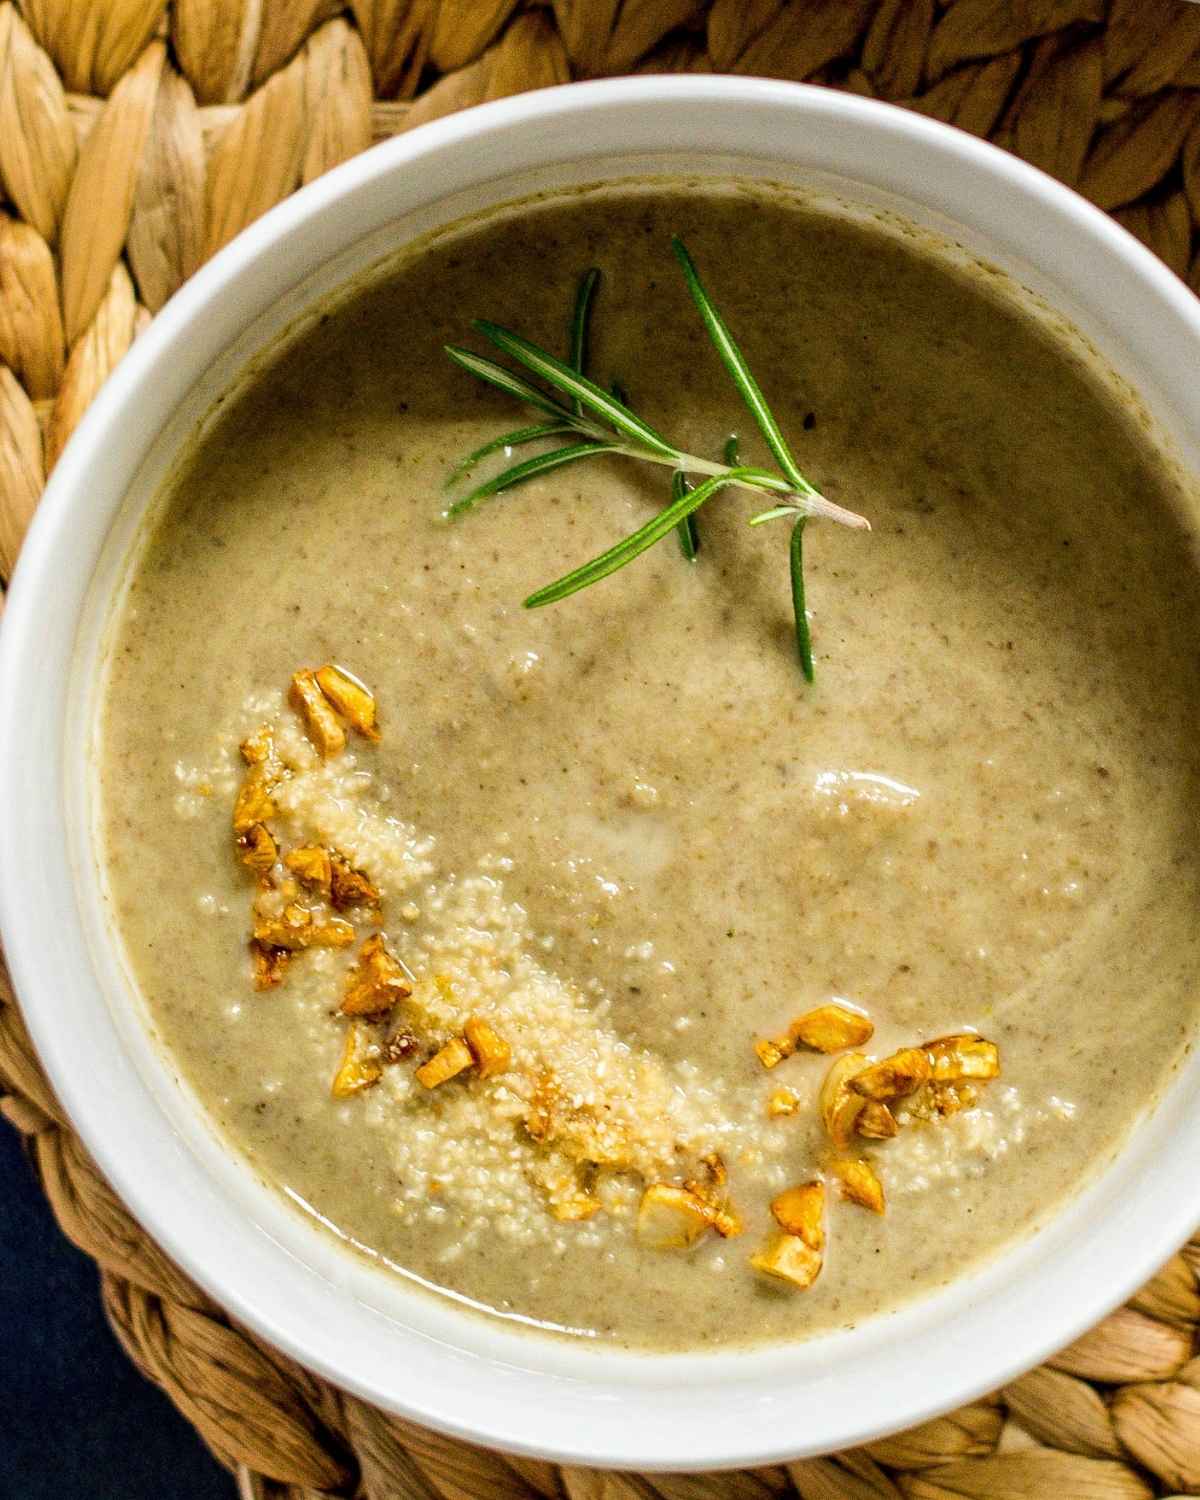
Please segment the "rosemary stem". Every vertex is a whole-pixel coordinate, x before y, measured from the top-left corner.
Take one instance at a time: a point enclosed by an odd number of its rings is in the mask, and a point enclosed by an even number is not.
[[[755,492],[766,490],[779,495],[781,503],[791,504],[801,516],[828,519],[853,529],[871,530],[870,523],[866,518],[831,501],[814,489],[809,492],[798,492],[784,480],[763,470],[761,477],[730,479],[731,486]],[[614,453],[710,476],[724,476],[733,472],[729,466],[682,452],[671,455],[663,455],[632,445],[620,444],[611,449]]]
[[[831,501],[811,486],[799,490],[785,479],[766,470],[756,472],[753,478],[737,478],[730,481],[733,487],[758,492],[766,490],[779,495],[781,504],[790,504],[804,517],[812,516],[830,520],[853,529],[871,530],[869,519]],[[636,444],[619,442],[608,450],[617,454],[686,471],[698,472],[714,477],[730,473],[737,465],[717,462],[680,450],[664,453]],[[611,444],[613,435],[609,429],[584,417],[577,418],[564,414],[564,418],[579,435]]]

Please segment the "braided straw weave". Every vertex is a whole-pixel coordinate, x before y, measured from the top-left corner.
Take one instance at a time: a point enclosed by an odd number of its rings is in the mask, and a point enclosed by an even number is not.
[[[539,86],[630,71],[734,71],[816,81],[900,102],[998,142],[1060,177],[1114,215],[1200,291],[1200,11],[1185,0],[556,0],[21,0],[0,0],[0,578],[8,575],[46,476],[86,406],[152,314],[207,256],[293,189],[377,140],[465,106]],[[47,1085],[0,970],[0,1108],[25,1136],[64,1234],[100,1263],[105,1309],[130,1358],[168,1393],[253,1500],[331,1495],[379,1500],[813,1500],[1121,1500],[1200,1493],[1200,1239],[1192,1240],[1132,1302],[1058,1357],[987,1400],[865,1449],[768,1470],[699,1477],[607,1475],[492,1455],[411,1427],[325,1385],[238,1327],[167,1259],[124,1210],[87,1156]]]

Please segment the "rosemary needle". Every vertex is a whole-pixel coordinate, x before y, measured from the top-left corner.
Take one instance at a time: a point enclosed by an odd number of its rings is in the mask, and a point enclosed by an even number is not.
[[[572,432],[572,427],[558,422],[546,422],[525,427],[502,435],[480,446],[457,463],[446,480],[446,487],[451,488],[464,475],[476,467],[480,461],[498,451],[508,452],[517,447],[551,436]]]
[[[695,488],[675,499],[641,528],[589,562],[530,595],[524,602],[526,608],[537,608],[560,600],[608,576],[626,565],[651,547],[723,488],[737,481],[742,471],[732,470],[727,473],[710,477]]]
[[[528,459],[479,486],[469,495],[449,505],[446,516],[453,519],[477,503],[516,485],[564,466],[593,456],[598,453],[623,451],[619,444],[588,441],[570,445]]]
[[[587,360],[591,310],[600,274],[598,269],[593,267],[583,274],[578,289],[572,319],[570,346],[570,365],[578,374],[584,375],[587,365]],[[578,396],[572,396],[572,410],[577,416],[582,412],[582,406]]]
[[[677,533],[682,554],[687,561],[695,562],[699,551],[699,538],[694,515],[689,513],[678,525]],[[671,492],[673,501],[679,500],[693,488],[683,470],[676,470],[673,475]]]
[[[814,670],[811,639],[807,616],[803,570],[803,536],[806,518],[800,517],[794,521],[789,544],[789,561],[791,589],[797,649],[802,672],[809,684],[814,681]]]

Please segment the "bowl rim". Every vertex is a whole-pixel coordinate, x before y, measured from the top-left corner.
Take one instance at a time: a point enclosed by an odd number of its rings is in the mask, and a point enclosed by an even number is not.
[[[541,1370],[531,1350],[530,1382],[501,1360],[518,1397],[502,1398],[494,1360],[481,1375],[455,1352],[413,1345],[429,1376],[417,1390],[407,1372],[366,1370],[310,1313],[286,1302],[297,1287],[286,1250],[227,1222],[198,1249],[194,1208],[161,1174],[176,1170],[183,1184],[200,1190],[181,1144],[163,1131],[145,1148],[160,1175],[148,1177],[131,1133],[149,1118],[118,1093],[133,1075],[98,1082],[59,1023],[60,1004],[88,1004],[89,975],[72,952],[48,975],[46,958],[52,920],[67,906],[74,872],[52,838],[63,822],[62,785],[49,780],[69,707],[60,684],[46,694],[41,642],[53,633],[59,614],[81,603],[88,581],[71,573],[72,542],[86,514],[90,475],[104,464],[110,430],[130,422],[152,381],[215,304],[227,305],[250,270],[267,264],[285,241],[326,219],[351,195],[448,152],[469,150],[501,133],[583,131],[614,112],[647,120],[666,109],[709,113],[738,109],[781,125],[799,120],[917,151],[950,174],[974,176],[1028,211],[1122,281],[1132,302],[1116,314],[1122,326],[1142,314],[1158,318],[1175,357],[1200,347],[1200,305],[1166,267],[1107,216],[1046,175],[966,133],[884,103],[810,86],[739,77],[633,77],[569,85],[506,99],[426,124],[346,162],[269,211],[202,267],[165,307],[112,374],[59,460],[27,538],[0,630],[0,904],[0,933],[31,1035],[60,1101],[109,1182],[163,1247],[218,1303],[270,1343],[346,1391],[455,1437],[553,1461],[654,1471],[748,1467],[853,1446],[922,1421],[1002,1385],[1076,1337],[1134,1292],[1193,1231],[1200,1203],[1148,1169],[1135,1204],[1108,1219],[1108,1234],[1082,1258],[1058,1250],[1042,1267],[1028,1245],[1026,1284],[999,1309],[962,1303],[947,1368],[906,1379],[898,1355],[877,1354],[887,1387],[851,1413],[832,1378],[808,1376],[799,1395],[751,1380],[724,1415],[710,1404],[743,1359],[765,1369],[764,1358],[721,1353],[676,1362],[682,1387],[637,1386],[623,1377],[590,1385]],[[1200,1147],[1200,1110],[1190,1130],[1175,1129],[1177,1157]],[[717,1375],[687,1391],[687,1370],[701,1366]],[[265,1263],[278,1269],[278,1288],[253,1279]],[[465,1416],[449,1397],[473,1389]],[[138,462],[107,455],[131,477]],[[971,1342],[986,1329],[981,1359]],[[48,751],[37,766],[30,743]]]

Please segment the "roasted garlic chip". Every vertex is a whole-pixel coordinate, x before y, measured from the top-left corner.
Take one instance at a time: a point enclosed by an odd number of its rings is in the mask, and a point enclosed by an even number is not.
[[[862,1053],[849,1053],[835,1060],[826,1075],[819,1092],[819,1104],[822,1120],[826,1131],[837,1146],[844,1147],[848,1145],[866,1102],[862,1096],[851,1089],[850,1081],[868,1067],[867,1058]]]
[[[809,1248],[818,1252],[823,1250],[825,1238],[823,1224],[825,1205],[825,1188],[822,1182],[816,1180],[784,1190],[773,1199],[770,1206],[772,1215],[785,1233],[800,1237]]]
[[[711,1214],[708,1206],[690,1190],[666,1183],[657,1182],[649,1185],[642,1196],[638,1211],[636,1231],[639,1243],[652,1249],[679,1249],[691,1247],[710,1226]]]
[[[378,905],[380,901],[380,892],[362,871],[357,869],[340,853],[333,851],[330,855],[330,893],[331,903],[338,911],[361,905]]]
[[[277,986],[283,982],[284,973],[291,954],[286,948],[273,947],[263,943],[257,939],[252,939],[249,944],[253,974],[253,983],[256,991],[264,991]]]
[[[326,896],[330,895],[331,883],[331,862],[329,853],[322,847],[313,845],[300,847],[287,853],[283,862],[303,886]]]
[[[356,965],[349,973],[341,1007],[342,1012],[349,1015],[379,1015],[391,1009],[396,1003],[412,995],[412,985],[403,967],[387,947],[384,937],[377,933],[368,938],[363,945]]]
[[[506,1071],[511,1061],[511,1047],[494,1029],[487,1020],[473,1015],[467,1021],[464,1030],[464,1037],[476,1064],[481,1078],[490,1078]]]
[[[773,1091],[767,1101],[767,1115],[772,1118],[779,1118],[789,1116],[798,1112],[801,1102],[799,1096],[792,1090],[788,1088],[781,1088]]]
[[[822,1266],[822,1254],[808,1246],[799,1236],[781,1232],[772,1236],[750,1259],[751,1268],[767,1276],[784,1281],[800,1290],[808,1289],[816,1281]]]
[[[278,850],[275,840],[264,824],[257,823],[238,838],[242,862],[252,869],[264,874],[272,869],[278,857]]]
[[[964,1079],[989,1080],[999,1076],[1000,1070],[998,1046],[975,1033],[948,1035],[923,1045],[930,1065],[932,1081],[936,1083],[954,1083]]]
[[[785,1035],[755,1043],[755,1050],[764,1066],[770,1069],[794,1053],[798,1046],[828,1054],[865,1044],[874,1033],[873,1022],[863,1013],[837,1002],[833,1002],[804,1013],[791,1023]]]
[[[332,1081],[331,1092],[334,1098],[343,1099],[348,1098],[378,1082],[382,1074],[382,1066],[379,1060],[369,1055],[367,1035],[359,1023],[353,1021],[347,1029],[342,1058]]]
[[[472,1066],[474,1062],[471,1052],[465,1041],[460,1038],[453,1038],[423,1065],[415,1070],[415,1078],[427,1089],[435,1088]]]
[[[323,759],[329,759],[338,754],[345,748],[346,736],[341,722],[330,703],[319,687],[315,673],[310,669],[302,669],[294,674],[291,680],[290,697],[303,718],[307,734]]]
[[[700,1158],[705,1176],[685,1182],[685,1189],[703,1205],[711,1227],[724,1238],[734,1237],[743,1233],[744,1225],[740,1214],[730,1202],[727,1191],[728,1175],[723,1159],[715,1152]]]
[[[857,1121],[857,1133],[864,1138],[883,1140],[895,1137],[899,1130],[899,1124],[887,1105],[876,1101],[866,1101]]]
[[[316,681],[325,696],[345,719],[364,737],[374,740],[381,738],[376,723],[376,703],[374,697],[362,682],[344,669],[328,663],[316,672]]]
[[[861,1158],[841,1158],[830,1163],[830,1170],[840,1183],[843,1196],[850,1201],[881,1215],[885,1212],[885,1200],[883,1187],[869,1162]]]
[[[794,1047],[787,1036],[773,1039],[762,1039],[754,1042],[754,1049],[764,1067],[769,1069],[775,1067],[794,1051]]]
[[[276,806],[271,794],[272,781],[263,763],[255,763],[250,766],[237,794],[232,815],[233,832],[240,839],[249,834],[253,828],[266,823],[276,813]]]
[[[793,1042],[826,1054],[852,1047],[862,1047],[874,1033],[874,1025],[866,1014],[835,1002],[816,1008],[804,1014],[791,1023],[788,1034]]]
[[[279,917],[256,916],[253,935],[256,940],[267,945],[296,951],[313,947],[344,947],[352,944],[356,933],[350,923],[336,917],[318,923],[309,909],[297,903],[289,903]]]
[[[931,1078],[931,1065],[925,1051],[920,1048],[905,1048],[857,1073],[849,1085],[852,1090],[865,1098],[880,1102],[887,1102],[910,1094]]]

